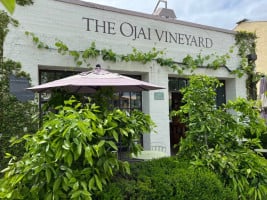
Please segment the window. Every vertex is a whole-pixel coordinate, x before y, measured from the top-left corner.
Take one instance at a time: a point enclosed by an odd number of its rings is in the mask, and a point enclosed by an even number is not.
[[[170,93],[175,92],[179,92],[180,90],[181,89],[187,86],[189,83],[188,79],[180,78],[169,78],[169,91]],[[225,86],[225,81],[223,80],[219,80],[221,81],[219,82],[224,84],[220,87],[216,88],[216,104],[217,106],[221,106],[222,104],[226,103]],[[171,107],[171,104],[170,105]]]

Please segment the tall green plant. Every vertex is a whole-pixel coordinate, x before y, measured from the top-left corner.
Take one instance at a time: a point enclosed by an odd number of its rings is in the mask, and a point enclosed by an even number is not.
[[[242,77],[243,73],[247,75],[246,85],[247,91],[247,98],[249,99],[256,100],[257,98],[257,89],[256,85],[261,77],[261,73],[256,72],[256,67],[255,60],[253,60],[249,59],[249,56],[254,55],[256,55],[256,40],[257,38],[256,33],[254,33],[243,31],[238,31],[235,37],[236,45],[238,48],[238,53],[241,59],[240,66],[239,68],[233,71],[235,73]]]
[[[91,195],[95,192],[102,190],[103,185],[107,183],[115,171],[121,170],[129,173],[129,167],[127,162],[122,162],[117,159],[117,154],[119,138],[128,145],[131,151],[136,153],[140,150],[140,146],[134,143],[133,138],[137,137],[146,132],[150,132],[153,127],[153,123],[149,116],[137,111],[133,112],[130,116],[126,113],[120,110],[115,110],[108,112],[102,112],[96,104],[83,104],[73,99],[66,101],[64,106],[58,106],[56,113],[49,113],[44,122],[42,127],[35,135],[25,135],[27,152],[24,155],[22,159],[16,162],[11,162],[8,168],[4,170],[5,174],[4,178],[0,180],[0,198],[9,199],[91,199]]]
[[[185,104],[180,110],[173,113],[180,116],[187,125],[188,129],[185,137],[181,142],[178,156],[183,156],[192,160],[192,164],[201,167],[207,167],[213,170],[220,175],[226,184],[231,185],[234,190],[238,193],[240,199],[267,199],[267,161],[258,155],[252,150],[255,148],[261,148],[261,144],[259,138],[262,134],[266,134],[266,127],[264,119],[261,118],[257,107],[257,103],[253,101],[249,101],[245,99],[239,98],[234,101],[230,101],[220,107],[216,107],[215,100],[216,95],[215,90],[220,84],[217,79],[199,75],[200,76],[192,76],[189,81],[189,86],[181,91],[184,96],[183,100]],[[243,139],[247,134],[255,136],[254,139],[250,139],[246,142],[240,143],[240,139]]]
[[[6,167],[9,159],[5,159],[5,153],[8,152],[15,156],[20,157],[24,153],[24,149],[22,144],[17,144],[11,148],[9,140],[13,137],[20,137],[26,132],[32,133],[37,130],[37,123],[32,123],[32,117],[36,112],[36,105],[30,102],[20,102],[13,96],[9,92],[9,76],[14,75],[20,77],[25,77],[30,80],[29,75],[21,70],[21,65],[20,63],[3,57],[4,53],[4,42],[9,30],[8,27],[11,25],[18,26],[18,21],[11,17],[4,11],[0,10],[0,86],[1,84],[0,91],[0,152],[0,170]],[[16,0],[16,3],[20,5],[29,5],[33,3],[32,0]],[[1,1],[7,5],[11,5],[11,10],[14,5],[14,1]]]

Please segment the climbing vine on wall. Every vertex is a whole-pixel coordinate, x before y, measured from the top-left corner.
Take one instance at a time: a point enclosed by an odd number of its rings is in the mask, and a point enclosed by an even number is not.
[[[179,63],[170,58],[165,58],[165,51],[160,51],[153,47],[149,52],[144,52],[135,48],[133,48],[132,52],[125,55],[115,53],[112,49],[97,49],[95,42],[92,42],[90,46],[83,51],[70,50],[66,44],[61,41],[57,41],[55,44],[55,48],[49,46],[44,43],[34,34],[30,32],[26,32],[26,35],[31,36],[38,48],[56,49],[62,55],[69,55],[73,57],[75,62],[78,67],[85,63],[90,68],[90,60],[99,56],[101,56],[104,61],[118,62],[122,61],[129,62],[131,61],[145,64],[152,61],[156,61],[160,66],[164,66],[170,68],[179,74],[183,74],[185,70],[189,70],[192,74],[198,67],[204,67],[216,70],[221,67],[225,67],[230,73],[235,74],[239,77],[242,77],[245,73],[247,76],[246,84],[247,92],[247,99],[257,100],[257,92],[256,85],[262,75],[261,73],[257,73],[255,69],[255,60],[256,38],[257,38],[255,33],[240,31],[235,35],[236,45],[238,49],[238,54],[240,57],[240,66],[236,69],[232,71],[227,68],[227,60],[229,60],[234,50],[234,46],[230,48],[228,53],[222,55],[218,55],[215,53],[208,55],[203,55],[200,53],[195,57],[188,55],[181,60],[183,61]]]
[[[256,85],[259,80],[263,74],[256,72],[256,68],[255,61],[257,57],[256,56],[256,41],[257,37],[255,33],[248,32],[244,31],[240,31],[239,33],[238,31],[235,37],[236,44],[238,48],[238,53],[241,58],[240,67],[236,70],[235,71],[240,77],[244,74],[248,75],[247,76],[246,84],[247,92],[247,98],[252,100],[256,100],[257,98],[257,90]]]
[[[143,64],[148,63],[152,61],[156,61],[160,66],[168,67],[179,74],[183,74],[185,70],[189,70],[192,74],[196,68],[201,67],[211,68],[211,69],[215,70],[221,67],[226,67],[227,60],[230,59],[230,54],[234,52],[232,47],[229,51],[230,52],[223,55],[218,55],[215,53],[210,55],[204,56],[200,53],[195,58],[191,55],[187,55],[180,63],[175,61],[171,58],[166,58],[164,50],[157,50],[154,46],[150,51],[144,52],[135,48],[133,48],[131,53],[125,54],[119,54],[115,53],[112,49],[97,49],[95,42],[91,42],[89,47],[83,51],[70,50],[66,44],[59,40],[55,42],[55,47],[50,47],[39,39],[34,33],[30,32],[25,32],[26,35],[31,37],[33,41],[39,49],[40,48],[53,49],[58,51],[62,55],[67,55],[72,56],[77,67],[79,67],[83,64],[90,68],[90,59],[94,59],[101,56],[104,61],[119,62],[139,62]]]

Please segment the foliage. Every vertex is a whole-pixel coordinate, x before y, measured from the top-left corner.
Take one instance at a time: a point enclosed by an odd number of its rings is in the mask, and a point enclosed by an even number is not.
[[[9,13],[13,14],[13,13],[15,9],[15,4],[22,5],[22,6],[27,5],[33,4],[33,1],[31,0],[0,0],[0,1],[8,11]]]
[[[256,85],[262,75],[261,73],[257,73],[256,70],[255,60],[249,60],[249,55],[256,55],[256,41],[257,37],[255,33],[248,32],[244,31],[239,31],[241,32],[237,32],[236,37],[235,35],[236,44],[238,47],[239,52],[238,50],[239,55],[241,58],[240,67],[232,72],[234,73],[241,77],[245,74],[247,75],[246,88],[247,86],[247,98],[249,99],[256,100],[257,98],[257,92]]]
[[[131,151],[137,153],[141,147],[134,143],[132,138],[140,136],[142,131],[151,131],[152,120],[146,115],[138,111],[136,111],[129,116],[124,112],[120,110],[114,110],[107,113],[102,112],[96,104],[87,103],[83,104],[74,99],[66,100],[64,106],[59,106],[56,111],[48,113],[43,124],[42,128],[33,135],[26,135],[23,137],[26,141],[26,152],[20,161],[14,162],[11,160],[8,167],[4,170],[5,174],[4,178],[0,180],[0,198],[9,199],[90,199],[95,192],[100,191],[114,173],[119,170],[129,173],[129,167],[127,162],[123,162],[118,160],[115,153],[118,148],[117,144],[120,139],[128,144]]]
[[[0,10],[0,86],[1,84],[0,91],[0,142],[1,146],[0,151],[0,157],[2,158],[0,162],[0,169],[7,167],[8,159],[4,158],[6,153],[10,153],[16,157],[20,157],[24,153],[24,149],[23,144],[17,144],[11,148],[9,140],[10,140],[14,137],[20,137],[25,134],[25,130],[29,133],[34,133],[37,129],[37,122],[33,122],[33,115],[36,114],[37,106],[30,102],[20,102],[13,96],[9,92],[9,76],[14,75],[18,77],[27,77],[30,81],[29,75],[21,70],[21,64],[17,62],[3,58],[3,44],[6,36],[8,32],[8,25],[11,24],[18,27],[18,22],[9,16],[4,12]]]
[[[21,137],[26,133],[34,133],[37,129],[38,123],[37,121],[33,121],[33,117],[36,112],[37,114],[37,106],[30,102],[20,102],[13,96],[7,93],[6,93],[4,97],[0,101],[0,110],[2,111],[0,115],[1,122],[0,125],[0,142],[1,146],[0,151],[0,157],[2,158],[0,161],[0,170],[7,167],[9,159],[4,156],[8,153],[19,158],[22,156],[25,150],[23,144],[15,144],[14,146],[10,146],[10,141],[13,138],[17,138]]]
[[[8,13],[9,11],[12,15],[15,9],[15,0],[2,0],[0,1],[8,11]]]
[[[111,49],[97,49],[95,42],[91,43],[90,47],[81,52],[73,50],[69,50],[67,45],[61,41],[56,41],[55,45],[58,51],[62,55],[68,55],[73,57],[76,64],[79,68],[83,63],[88,67],[90,66],[89,59],[94,59],[100,55],[104,61],[121,62],[123,61],[128,62],[139,62],[145,64],[154,60],[161,66],[167,67],[180,74],[181,74],[187,69],[191,71],[191,74],[197,67],[205,67],[210,68],[215,70],[221,67],[225,67],[228,59],[231,57],[229,53],[233,53],[232,47],[227,54],[221,56],[214,54],[216,53],[202,57],[201,52],[195,59],[190,55],[188,55],[184,58],[182,63],[178,63],[171,58],[164,58],[164,51],[160,51],[153,47],[150,51],[146,52],[141,51],[135,48],[132,49],[132,53],[129,53],[125,55],[121,54],[117,54]],[[45,44],[33,33],[25,32],[26,35],[30,36],[38,48],[44,48],[55,49]]]
[[[3,46],[5,38],[9,30],[8,29],[8,25],[11,24],[15,26],[18,26],[18,21],[17,21],[9,16],[8,15],[6,12],[0,10],[0,62],[2,65],[3,59]]]
[[[239,199],[266,199],[267,195],[267,162],[255,153],[252,149],[261,147],[259,138],[262,134],[266,134],[266,127],[264,119],[260,117],[259,112],[256,108],[257,104],[253,101],[249,101],[239,98],[234,101],[230,101],[221,107],[216,107],[215,100],[216,95],[215,90],[219,85],[218,79],[200,75],[198,76],[191,76],[188,87],[182,90],[183,96],[184,106],[182,106],[180,111],[175,111],[173,115],[179,115],[187,125],[188,129],[186,133],[186,137],[180,142],[179,156],[185,157],[192,160],[193,164],[200,167],[207,167],[214,171],[221,176],[225,183],[230,185],[239,195]],[[253,135],[254,138],[240,144],[240,139],[242,139],[248,134]]]
[[[215,148],[205,149],[201,149],[197,156],[196,155],[196,160],[191,163],[194,165],[200,167],[207,167],[215,171],[219,175],[221,176],[226,185],[230,185],[239,195],[239,199],[248,200],[246,199],[263,200],[267,198],[267,162],[265,158],[259,156],[252,150],[239,148],[234,151],[223,151],[218,144]]]
[[[133,48],[133,52],[130,54],[125,55],[127,56],[122,56],[122,61],[127,61],[125,62],[133,61],[142,62],[140,63],[147,64],[145,63],[150,62],[154,59],[158,57],[158,55],[162,55],[164,53],[161,51],[157,51],[156,48],[152,48],[152,50],[147,52],[143,52],[138,50],[135,48]]]
[[[73,56],[75,62],[77,66],[81,66],[84,62],[87,66],[91,66],[90,65],[88,58],[95,58],[101,55],[103,60],[107,61],[118,62],[123,61],[130,62],[128,61],[139,62],[145,64],[154,60],[161,66],[167,67],[171,69],[179,74],[183,74],[184,70],[189,70],[192,74],[198,67],[204,67],[216,70],[219,68],[224,67],[230,72],[237,75],[238,77],[242,77],[245,73],[247,76],[246,86],[247,90],[247,95],[248,99],[256,100],[257,96],[256,85],[259,79],[262,74],[256,73],[255,68],[255,61],[248,61],[248,55],[255,54],[256,45],[255,41],[256,35],[252,33],[243,32],[239,32],[235,35],[236,45],[238,48],[240,58],[240,67],[232,71],[227,68],[227,62],[231,57],[230,53],[233,53],[233,47],[230,48],[228,53],[222,55],[218,55],[214,53],[210,55],[202,56],[200,52],[195,58],[189,55],[183,58],[181,63],[176,62],[171,58],[164,58],[164,51],[158,51],[154,46],[151,51],[143,52],[134,48],[133,49],[132,53],[125,55],[116,54],[115,52],[110,49],[106,49],[100,50],[96,49],[95,42],[92,42],[90,47],[82,52],[71,50],[62,42],[56,42],[56,46],[60,54]],[[37,47],[41,48],[52,48],[45,45],[38,39]],[[37,37],[32,33],[30,34],[26,32],[27,35],[31,35],[35,43]]]
[[[5,153],[10,153],[16,157],[20,157],[24,154],[24,149],[23,144],[17,144],[11,148],[9,141],[14,137],[20,137],[25,134],[25,131],[29,133],[33,133],[37,130],[38,122],[33,120],[35,119],[33,118],[37,113],[37,105],[32,102],[21,102],[17,100],[15,96],[11,95],[9,92],[9,76],[14,75],[18,77],[24,77],[29,78],[29,75],[22,71],[20,63],[9,60],[6,61],[1,64],[0,78],[1,76],[0,83],[1,87],[0,94],[0,135],[1,133],[0,140],[1,147],[0,150],[0,157],[3,158],[0,162],[0,170],[6,167],[9,159],[5,159]]]
[[[236,194],[228,188],[225,188],[223,184],[215,174],[206,169],[197,170],[191,167],[188,162],[177,160],[174,157],[144,162],[132,163],[131,166],[131,174],[126,176],[122,174],[117,174],[108,185],[105,186],[102,192],[98,194],[99,195],[93,199],[109,200],[113,199],[120,200],[128,199],[132,200],[136,199],[140,199],[144,200],[149,199],[168,199],[191,200],[197,199],[202,200],[211,199],[215,200],[232,199],[230,200],[237,199]]]
[[[16,0],[16,4],[23,6],[27,5],[31,5],[35,2],[32,0]]]

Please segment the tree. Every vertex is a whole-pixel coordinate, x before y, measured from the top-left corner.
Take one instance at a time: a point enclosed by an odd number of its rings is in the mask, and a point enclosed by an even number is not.
[[[11,149],[9,140],[13,137],[20,137],[26,133],[34,133],[37,129],[38,122],[33,123],[32,119],[33,115],[37,112],[36,106],[31,102],[20,102],[13,96],[9,92],[9,76],[14,75],[18,77],[25,77],[30,81],[30,76],[26,73],[21,70],[21,64],[12,60],[3,57],[4,53],[3,45],[6,37],[8,33],[8,25],[18,26],[18,21],[9,16],[6,12],[0,10],[0,86],[1,84],[0,91],[0,145],[1,143],[0,152],[0,157],[2,158],[0,161],[0,169],[5,168],[9,160],[4,158],[6,152],[12,153],[15,156],[20,157],[24,152],[24,148],[22,144],[15,145]],[[20,5],[27,5],[32,4],[32,0],[17,0],[16,3]],[[3,3],[12,4],[12,1],[6,0],[8,1],[0,1]]]
[[[261,144],[259,139],[262,134],[266,134],[267,128],[264,119],[261,118],[257,106],[257,102],[240,98],[233,101],[229,101],[224,105],[217,107],[215,102],[216,96],[215,89],[220,85],[219,81],[215,78],[200,75],[190,77],[189,86],[182,90],[184,104],[179,111],[175,111],[173,115],[179,115],[187,126],[186,137],[181,142],[178,156],[185,157],[191,160],[192,164],[198,167],[207,167],[219,174],[225,183],[233,188],[239,195],[240,199],[267,199],[267,160],[255,153],[254,148],[261,148]],[[254,139],[248,139],[248,141],[239,143],[246,135],[253,135]]]

